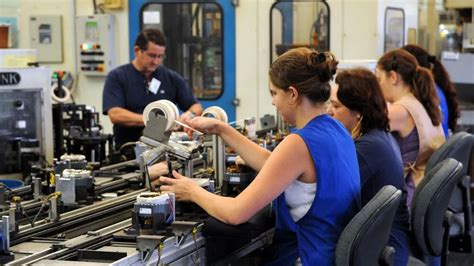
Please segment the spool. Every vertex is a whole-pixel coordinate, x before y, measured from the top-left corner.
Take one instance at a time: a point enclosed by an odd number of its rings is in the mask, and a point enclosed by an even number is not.
[[[68,88],[63,85],[60,89],[62,89],[64,92],[64,97],[58,97],[54,92],[58,87],[59,86],[55,85],[51,88],[51,95],[53,100],[58,103],[64,103],[68,101],[71,97],[71,93]]]
[[[228,117],[225,111],[225,110],[218,106],[212,106],[205,109],[202,114],[203,117],[208,117],[217,119],[225,123],[229,122],[228,121]]]
[[[179,117],[179,113],[178,109],[175,104],[168,100],[158,100],[147,105],[144,110],[143,113],[143,119],[145,126],[147,125],[149,118],[150,113],[159,114],[164,116],[167,120],[165,131],[171,131],[174,125],[174,121],[178,119]]]
[[[86,159],[85,155],[75,154],[65,154],[61,156],[60,159],[62,161],[70,160],[71,161],[85,161]]]
[[[169,194],[167,193],[149,192],[142,192],[137,197],[136,203],[141,204],[148,204],[152,205],[161,204],[166,204],[168,199],[169,199]]]

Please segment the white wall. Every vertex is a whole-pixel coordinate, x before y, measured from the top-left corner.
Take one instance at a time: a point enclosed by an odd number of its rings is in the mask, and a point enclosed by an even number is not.
[[[241,119],[252,116],[256,117],[257,119],[265,114],[276,114],[276,110],[271,104],[271,98],[268,85],[268,73],[270,56],[269,43],[270,31],[269,33],[270,23],[270,8],[274,1],[270,0],[241,0],[236,10],[236,97],[240,99],[240,105],[237,109],[236,115],[237,119]]]

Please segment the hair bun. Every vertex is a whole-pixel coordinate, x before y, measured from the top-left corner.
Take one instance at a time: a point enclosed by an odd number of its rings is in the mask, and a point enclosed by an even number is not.
[[[327,59],[325,54],[324,53],[320,53],[316,55],[316,63],[319,64],[320,64],[326,61]]]
[[[307,65],[312,68],[317,67],[319,67],[317,66],[326,62],[332,62],[336,60],[334,55],[330,52],[317,52],[319,51],[311,50],[313,51],[309,54],[308,59]]]

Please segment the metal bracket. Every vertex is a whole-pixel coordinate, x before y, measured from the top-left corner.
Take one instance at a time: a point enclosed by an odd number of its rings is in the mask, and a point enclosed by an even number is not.
[[[191,234],[193,229],[197,227],[199,223],[198,222],[184,221],[176,221],[171,224],[172,233],[175,235],[176,239],[176,246],[180,246],[186,239],[189,234]]]
[[[60,213],[58,209],[58,204],[59,198],[57,197],[51,197],[49,200],[49,206],[50,206],[48,214],[48,218],[50,222],[55,222],[59,221],[60,217]]]
[[[170,131],[165,131],[167,122],[167,118],[161,115],[155,115],[151,118],[152,112],[150,112],[150,116],[146,126],[143,131],[143,136],[162,143],[167,143],[169,140],[171,133]]]
[[[141,258],[143,262],[144,262],[148,261],[155,250],[166,238],[166,236],[152,235],[141,235],[136,237],[137,244],[137,248],[141,253]]]

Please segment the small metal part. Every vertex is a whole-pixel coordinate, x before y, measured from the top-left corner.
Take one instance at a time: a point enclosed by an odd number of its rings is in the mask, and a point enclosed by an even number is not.
[[[14,233],[19,231],[19,224],[18,222],[21,217],[22,213],[22,209],[21,202],[22,198],[18,196],[14,196],[11,200],[11,202],[9,212],[10,227],[13,228]]]
[[[87,234],[89,236],[100,236],[100,232],[94,231],[88,231]]]
[[[54,196],[49,198],[49,203],[50,209],[49,207],[48,217],[49,221],[54,222],[55,222],[59,221],[60,217],[60,213],[58,210],[58,196]]]
[[[188,235],[192,233],[197,227],[199,223],[198,222],[184,221],[176,221],[171,224],[172,231],[176,238],[176,246],[179,246],[184,242]]]
[[[43,196],[41,190],[42,183],[42,179],[37,177],[34,177],[33,180],[33,191],[34,199],[38,200],[39,199]]]
[[[149,260],[154,251],[166,238],[166,236],[152,235],[141,235],[137,236],[137,250],[141,252],[142,256],[142,261],[145,262]]]
[[[4,254],[9,254],[10,252],[10,229],[9,216],[2,216],[1,224],[0,228],[1,230],[0,234],[2,237],[2,243],[1,247],[2,247],[1,253]]]

